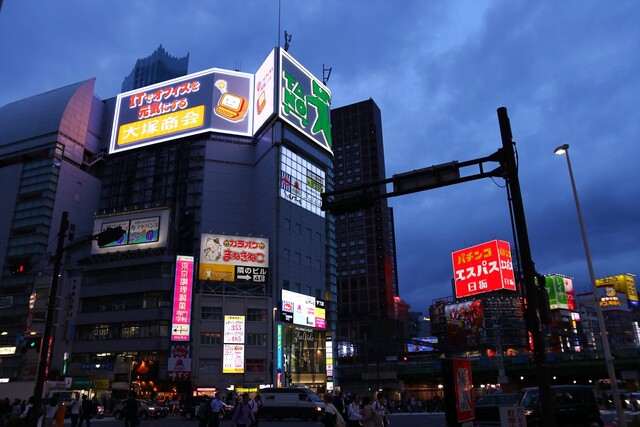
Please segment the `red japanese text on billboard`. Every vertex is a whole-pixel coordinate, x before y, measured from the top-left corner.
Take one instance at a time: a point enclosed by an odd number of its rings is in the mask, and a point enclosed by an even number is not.
[[[504,289],[509,290],[516,290],[512,259],[509,242],[496,240],[453,252],[452,257],[456,297],[460,298],[486,292]]]
[[[171,341],[189,341],[191,312],[191,303],[193,276],[194,257],[177,255],[176,266],[172,318]]]

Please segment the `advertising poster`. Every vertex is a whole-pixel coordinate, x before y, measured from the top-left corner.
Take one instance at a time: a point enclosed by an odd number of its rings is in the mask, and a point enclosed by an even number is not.
[[[224,315],[224,344],[244,344],[245,328],[245,316]]]
[[[211,69],[117,95],[115,113],[109,150],[109,154],[137,148],[199,133],[211,131],[248,136],[253,134],[253,75],[228,70]]]
[[[190,348],[188,344],[182,345],[171,345],[167,368],[167,378],[174,380],[186,380],[191,378],[191,361]]]
[[[568,309],[569,306],[565,286],[565,282],[564,277],[556,275],[550,276],[545,276],[545,287],[548,293],[549,297],[549,304],[551,309]]]
[[[640,307],[640,303],[636,286],[634,276],[630,274],[619,274],[621,275],[607,277],[595,280],[597,287],[607,287],[605,286],[613,287],[617,292],[625,293],[629,307]]]
[[[129,213],[105,216],[96,218],[94,225],[94,235],[103,232],[109,228],[114,228],[121,227],[126,233],[116,241],[100,246],[96,240],[92,241],[91,254],[99,254],[165,247],[167,243],[168,228],[170,213],[169,209],[150,209],[133,213]]]
[[[326,329],[326,313],[325,302],[321,300],[316,300],[315,297],[310,296],[286,290],[282,290],[282,300],[280,309],[281,315],[281,321],[297,325],[317,328],[322,329]]]
[[[465,359],[453,359],[454,384],[457,412],[457,418],[459,422],[464,422],[473,420],[475,415],[474,410],[474,403],[472,393],[473,383],[472,385],[471,362]]]
[[[275,84],[276,76],[275,48],[270,53],[258,70],[255,74],[254,81],[254,134],[258,132],[260,129],[275,112]]]
[[[233,236],[210,234],[201,234],[201,240],[199,274],[199,279],[204,280],[252,283],[267,283],[269,260],[269,242],[267,238]]]
[[[184,341],[188,342],[190,338],[191,302],[193,281],[194,257],[178,255],[176,261],[176,266],[174,286],[174,294],[172,316],[171,341]]]
[[[453,252],[452,257],[456,297],[461,298],[486,292],[505,289],[516,291],[516,285],[512,259],[509,242],[495,240]]]
[[[223,347],[223,373],[244,373],[244,345],[224,344]]]
[[[325,217],[325,212],[321,210],[322,201],[321,195],[325,188],[325,171],[285,147],[281,147],[281,154],[280,181],[280,193],[281,197],[323,218]]]
[[[449,347],[457,349],[475,347],[479,345],[481,337],[484,332],[484,312],[482,300],[477,300],[469,301],[445,306],[447,338]]]

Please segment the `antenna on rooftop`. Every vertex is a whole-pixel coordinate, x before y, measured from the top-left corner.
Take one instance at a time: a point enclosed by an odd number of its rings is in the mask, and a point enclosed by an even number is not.
[[[288,51],[292,37],[291,33],[290,35],[285,29],[284,36],[285,42],[284,46],[284,50],[287,51]]]
[[[241,62],[240,60],[236,60],[234,66],[234,71],[235,71],[239,72],[241,69]]]
[[[325,65],[323,64],[323,83],[325,86],[328,82],[331,74],[332,68],[333,67],[325,68]]]

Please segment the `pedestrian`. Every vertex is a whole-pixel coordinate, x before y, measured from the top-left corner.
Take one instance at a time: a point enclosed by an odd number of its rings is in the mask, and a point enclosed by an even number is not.
[[[86,425],[86,427],[90,427],[90,420],[92,416],[93,412],[92,403],[87,397],[87,395],[83,394],[82,397],[80,414],[80,418],[78,427],[80,427],[83,425],[83,421]]]
[[[209,423],[209,427],[219,427],[220,423],[221,413],[224,417],[224,404],[220,398],[220,392],[215,392],[210,403],[211,411],[211,417]]]
[[[371,398],[368,396],[364,396],[363,400],[362,415],[361,423],[362,427],[381,427],[382,423],[381,419],[378,414],[374,409],[371,403]]]
[[[348,407],[348,427],[360,427],[362,419],[361,398],[359,394],[355,394],[353,400]]]
[[[56,416],[55,416],[58,406],[58,399],[55,397],[50,397],[46,402],[44,408],[44,418],[43,427],[55,427],[56,421]]]
[[[249,396],[246,392],[242,396],[241,402],[237,404],[234,409],[231,421],[231,427],[249,427],[253,424],[254,420],[254,416],[251,408],[249,405]]]
[[[80,394],[76,391],[75,397],[70,403],[70,409],[71,427],[77,427],[80,415],[81,407],[82,403],[80,398]]]
[[[254,419],[252,426],[253,427],[258,427],[259,423],[259,412],[261,408],[262,404],[261,397],[258,393],[254,399],[249,399],[249,404],[251,408],[253,413]]]
[[[344,392],[340,391],[337,396],[333,396],[332,403],[336,408],[343,418],[347,418],[347,405],[344,396]]]
[[[11,418],[18,417],[20,416],[22,412],[22,408],[20,400],[17,398],[15,398],[11,408],[10,417]]]
[[[378,415],[381,421],[381,427],[388,427],[388,412],[386,399],[384,393],[380,392],[376,395],[376,400],[372,402],[372,406]]]
[[[136,394],[134,391],[130,391],[127,398],[124,403],[123,408],[125,420],[125,427],[134,427],[139,425],[138,412],[138,403],[136,398]]]

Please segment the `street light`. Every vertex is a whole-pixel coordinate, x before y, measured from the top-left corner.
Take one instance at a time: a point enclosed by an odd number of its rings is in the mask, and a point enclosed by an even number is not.
[[[622,407],[615,373],[615,369],[609,343],[603,313],[598,300],[597,291],[597,286],[589,247],[585,228],[573,174],[568,150],[570,144],[564,144],[554,149],[554,154],[560,155],[565,154],[566,158],[574,197],[579,221],[590,278],[593,293],[599,328],[601,333],[603,350],[608,373],[611,385],[611,389],[620,427],[627,427],[626,415]]]

